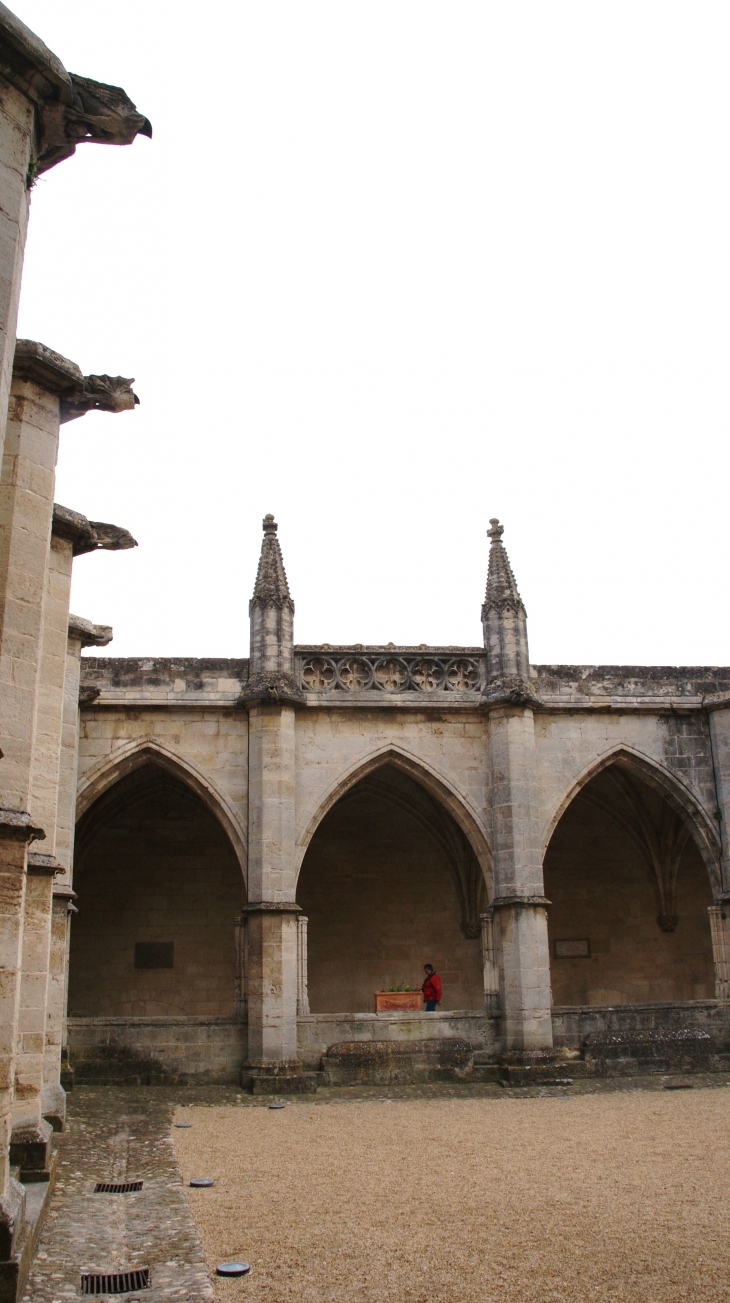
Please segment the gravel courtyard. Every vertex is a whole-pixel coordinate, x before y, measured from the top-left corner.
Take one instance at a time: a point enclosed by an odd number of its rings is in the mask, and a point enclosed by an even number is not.
[[[235,1106],[179,1108],[175,1120],[192,1123],[191,1129],[172,1131],[183,1178],[214,1177],[214,1189],[187,1191],[208,1264],[241,1257],[253,1265],[248,1279],[215,1282],[220,1303],[351,1303],[480,1303],[484,1300],[668,1303],[680,1300],[730,1300],[730,1126],[730,1087],[711,1089],[634,1091],[537,1097],[376,1099],[290,1102],[281,1110]]]

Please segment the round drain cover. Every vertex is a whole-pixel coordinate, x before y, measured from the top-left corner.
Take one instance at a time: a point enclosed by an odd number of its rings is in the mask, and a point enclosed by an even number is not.
[[[190,1187],[203,1188],[213,1187],[214,1183],[213,1179],[203,1178],[193,1179],[190,1182]]]
[[[180,1129],[187,1129],[191,1128],[192,1124],[186,1123],[174,1123],[175,1128]]]
[[[218,1265],[216,1269],[216,1275],[226,1277],[235,1277],[242,1276],[250,1272],[250,1264],[243,1262],[227,1262]]]
[[[286,1106],[282,1103],[273,1103],[268,1106],[270,1110],[271,1109],[281,1109]]]

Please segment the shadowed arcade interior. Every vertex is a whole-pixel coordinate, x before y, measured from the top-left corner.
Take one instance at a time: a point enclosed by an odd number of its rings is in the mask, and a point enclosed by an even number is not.
[[[715,998],[714,973],[708,907],[713,901],[707,869],[687,826],[661,794],[622,763],[614,763],[589,781],[564,812],[550,842],[545,860],[545,891],[552,904],[548,911],[553,998],[556,1005],[599,1005]]]
[[[203,802],[184,782],[151,762],[123,778],[99,798],[80,820],[77,830],[75,878],[79,912],[72,924],[69,984],[69,1014],[82,1016],[233,1015],[237,993],[235,924],[243,903],[244,891],[240,867],[224,829]]]
[[[482,1009],[484,1000],[479,915],[487,901],[482,871],[473,849],[449,812],[417,783],[394,766],[385,765],[352,787],[325,816],[313,837],[300,872],[297,899],[308,919],[309,1000],[311,1012],[373,1012],[375,991],[398,985],[421,986],[425,962],[433,962],[443,981],[442,1009]]]

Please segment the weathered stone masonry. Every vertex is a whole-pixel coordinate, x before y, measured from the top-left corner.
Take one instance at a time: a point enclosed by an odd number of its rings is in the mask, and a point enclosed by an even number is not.
[[[112,632],[68,616],[72,557],[86,551],[134,546],[126,531],[93,522],[52,502],[60,426],[93,409],[119,413],[136,405],[130,382],[120,377],[84,376],[79,367],[40,343],[16,340],[16,323],[30,195],[36,177],[71,155],[81,141],[127,145],[152,128],[122,91],[67,72],[56,56],[0,3],[0,498],[0,1003],[0,1299],[15,1298],[22,1284],[33,1241],[32,1218],[25,1214],[27,1182],[51,1186],[51,1130],[64,1124],[65,1096],[59,1080],[65,1028],[67,918],[74,901],[71,882],[78,731],[79,654],[82,646],[103,646]],[[34,1216],[45,1201],[33,1199]]]
[[[642,1035],[702,1040],[713,1000],[712,1048],[722,1055],[728,1039],[727,879],[721,843],[728,763],[724,750],[730,670],[529,666],[525,611],[503,546],[501,525],[493,520],[481,648],[294,646],[293,610],[274,519],[267,516],[251,611],[251,661],[84,660],[80,753],[78,807],[82,829],[117,783],[150,784],[154,773],[169,775],[216,816],[239,867],[245,902],[241,915],[228,908],[227,928],[237,940],[239,964],[230,992],[240,1017],[214,1024],[217,1049],[200,1056],[200,1023],[185,1024],[196,1050],[174,1045],[174,997],[153,1016],[124,1020],[122,1002],[135,985],[132,935],[115,961],[117,995],[103,1016],[78,981],[69,1023],[70,1051],[82,1076],[192,1074],[227,1080],[234,1061],[254,1090],[314,1089],[316,1071],[342,1072],[338,1045],[363,1043],[357,1071],[382,1071],[381,1042],[411,1042],[415,1072],[421,1043],[468,1044],[481,1070],[525,1071],[567,1053],[585,1055],[587,1040],[608,1032],[614,1004]],[[417,983],[424,959],[436,960],[446,988],[442,1013],[393,1016],[373,1013],[373,992],[385,986]],[[83,873],[104,876],[119,858],[111,825],[85,842]],[[167,945],[183,944],[187,904],[168,893]],[[89,994],[94,970],[79,927],[71,950],[71,972],[85,970]],[[197,910],[208,900],[203,869]],[[209,854],[207,875],[212,884],[218,856]],[[617,1055],[636,1060],[615,1036]],[[86,933],[102,922],[96,905]],[[183,978],[165,974],[171,993]]]

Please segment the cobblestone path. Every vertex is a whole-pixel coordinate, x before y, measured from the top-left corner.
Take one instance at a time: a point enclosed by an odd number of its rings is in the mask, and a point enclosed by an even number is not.
[[[177,1103],[234,1102],[237,1092],[218,1089],[189,1089],[81,1088],[69,1095],[69,1118],[66,1132],[58,1137],[58,1178],[22,1303],[64,1303],[81,1298],[81,1273],[87,1271],[107,1272],[150,1267],[152,1288],[120,1297],[147,1303],[178,1300],[188,1303],[212,1303],[213,1292],[176,1163],[171,1137],[171,1118]],[[129,1181],[142,1179],[142,1191],[125,1194],[94,1194],[96,1181]]]

